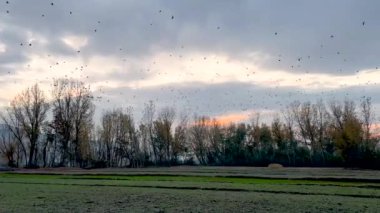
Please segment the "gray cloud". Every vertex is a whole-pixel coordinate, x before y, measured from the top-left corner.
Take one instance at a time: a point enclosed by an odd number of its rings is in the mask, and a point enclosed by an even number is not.
[[[3,10],[9,10],[9,14],[4,12],[0,13],[0,42],[7,46],[7,51],[0,55],[0,76],[13,71],[10,65],[26,63],[28,54],[35,53],[86,57],[99,55],[116,57],[120,59],[145,57],[160,52],[169,52],[176,56],[196,52],[205,53],[222,53],[236,60],[249,61],[255,60],[248,55],[254,51],[269,56],[266,60],[256,62],[265,69],[282,69],[297,73],[307,72],[314,73],[326,73],[334,75],[348,75],[362,69],[371,69],[379,66],[380,32],[380,16],[377,10],[380,6],[380,2],[374,0],[364,1],[347,0],[327,1],[279,1],[269,0],[253,1],[247,0],[233,1],[215,0],[205,1],[201,0],[185,1],[170,0],[144,1],[137,0],[91,1],[77,1],[73,0],[57,1],[10,1],[9,5],[1,2]],[[147,100],[155,100],[159,106],[169,105],[203,114],[215,115],[228,112],[252,109],[270,109],[277,110],[294,100],[308,100],[342,98],[348,97],[357,100],[364,95],[372,96],[375,104],[380,105],[378,86],[364,86],[325,91],[305,92],[295,86],[281,89],[262,87],[243,83],[231,82],[212,85],[195,83],[183,85],[176,84],[135,90],[128,88],[119,88],[100,93],[96,92],[95,96],[103,96],[98,100],[99,110],[116,106],[132,105],[138,112]],[[106,78],[111,79],[124,79],[128,81],[149,77],[149,73],[138,71],[150,66],[141,64],[133,67],[129,70],[117,70]],[[71,50],[60,39],[68,35],[82,35],[88,37],[88,46]],[[28,46],[29,33],[35,36],[42,36],[47,40],[47,44],[37,43]],[[93,81],[102,80],[100,76],[90,76]]]
[[[19,1],[11,1],[8,6],[11,14],[2,14],[2,16],[10,16],[5,19],[7,24],[19,26],[20,29],[29,30],[46,36],[51,42],[49,46],[50,50],[66,54],[76,54],[73,50],[65,49],[57,38],[72,33],[90,36],[90,45],[83,50],[81,54],[99,54],[125,56],[134,56],[145,55],[163,50],[175,52],[182,51],[222,52],[239,59],[246,58],[246,53],[258,51],[272,57],[261,66],[274,69],[285,69],[297,72],[325,72],[339,75],[354,72],[359,69],[375,68],[378,64],[380,42],[377,36],[380,32],[380,20],[376,10],[380,5],[378,1],[355,1],[351,0],[306,2],[301,0],[291,2],[277,1],[250,1],[246,0],[236,1],[164,1],[55,1],[53,6],[48,2],[40,0],[31,2]]]

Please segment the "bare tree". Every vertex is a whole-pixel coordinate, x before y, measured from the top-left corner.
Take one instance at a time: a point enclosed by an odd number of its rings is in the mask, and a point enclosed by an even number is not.
[[[53,114],[54,118],[52,124],[55,128],[57,135],[59,133],[62,152],[61,161],[61,166],[66,165],[69,157],[71,164],[75,163],[81,164],[82,160],[81,145],[81,138],[82,132],[92,125],[92,118],[94,110],[94,106],[92,102],[93,97],[89,88],[83,82],[65,79],[59,79],[54,81],[54,86],[52,94],[53,98]]]
[[[17,152],[17,145],[15,141],[11,135],[9,134],[4,133],[0,135],[0,155],[1,155],[6,158],[8,162],[8,166],[13,167],[17,166],[16,160],[15,160]]]
[[[290,104],[289,108],[292,114],[293,119],[298,127],[299,131],[298,131],[300,136],[301,136],[306,147],[308,145],[307,140],[307,135],[305,127],[303,123],[302,114],[301,103],[297,101]]]
[[[141,151],[137,132],[135,126],[131,107],[124,112],[121,110],[119,110],[118,115],[118,125],[116,137],[117,144],[122,152],[122,157],[127,158],[129,162],[129,167],[141,167],[144,160],[144,156]]]
[[[116,115],[117,116],[116,112],[112,111],[108,112],[103,113],[101,124],[102,124],[101,135],[101,140],[104,144],[106,149],[105,151],[106,161],[109,167],[113,165],[113,160],[115,156],[114,149],[115,151],[116,139],[116,131],[117,119]]]
[[[154,119],[156,111],[155,108],[153,101],[149,101],[145,106],[143,112],[143,116],[140,127],[140,131],[143,141],[142,141],[144,149],[144,152],[146,156],[151,156],[153,162],[157,163],[158,156],[158,152],[155,146],[154,145]]]
[[[369,143],[371,136],[371,128],[373,121],[374,115],[373,115],[371,98],[369,97],[364,97],[362,100],[361,104],[361,108],[362,120],[364,132],[364,141],[367,143]]]
[[[315,104],[311,104],[310,102],[306,102],[302,104],[298,102],[294,102],[291,106],[291,110],[293,118],[296,122],[300,134],[306,146],[310,146],[311,150],[310,155],[311,159],[314,159],[319,162],[320,160],[317,158],[322,158],[322,162],[325,162],[324,150],[323,146],[325,141],[325,137],[328,125],[329,120],[329,116],[322,101],[319,101]]]
[[[27,89],[18,95],[12,100],[10,108],[7,110],[9,119],[5,119],[9,126],[10,122],[13,124],[17,124],[18,127],[10,127],[9,128],[15,136],[20,137],[16,140],[23,141],[22,134],[18,133],[20,127],[25,134],[25,136],[28,141],[29,153],[28,162],[28,166],[32,167],[37,165],[37,161],[36,157],[38,149],[37,145],[43,124],[46,118],[46,115],[50,105],[46,102],[45,97],[42,90],[41,91],[37,84]]]
[[[162,158],[160,159],[168,162],[166,163],[170,163],[172,156],[173,138],[172,131],[171,131],[175,116],[175,112],[173,108],[169,107],[164,107],[160,112],[156,121],[155,122],[155,129],[156,139],[158,139],[156,145],[161,148],[159,148],[161,153],[162,153]]]
[[[210,124],[209,130],[208,133],[208,139],[210,143],[210,148],[209,152],[213,159],[216,163],[220,163],[225,162],[224,155],[225,157],[225,147],[223,130],[221,126],[217,120],[213,119]]]
[[[25,162],[25,166],[28,166],[27,148],[26,147],[24,137],[25,137],[25,133],[20,121],[16,119],[15,115],[12,111],[12,107],[7,108],[6,111],[5,116],[4,114],[0,114],[1,119],[4,123],[4,129],[5,129],[10,132],[14,139],[17,143],[17,146],[18,152],[22,152],[24,161]],[[20,158],[20,154],[19,153],[18,159]]]
[[[108,166],[123,166],[140,167],[142,164],[144,159],[143,155],[140,150],[140,146],[137,133],[134,122],[131,107],[125,111],[121,109],[114,110],[105,112],[102,118],[101,137],[101,141],[103,142],[105,149],[106,163],[107,161]]]
[[[207,138],[208,132],[209,118],[208,118],[204,116],[200,117],[195,117],[194,119],[194,123],[191,125],[190,130],[190,140],[192,147],[192,149],[200,164],[204,164],[203,165],[207,164],[207,160],[208,144]]]
[[[188,147],[187,141],[188,123],[188,117],[184,114],[182,114],[180,120],[179,124],[176,126],[174,135],[174,139],[172,147],[172,162],[177,163],[178,163],[178,160],[179,156],[185,152],[187,152],[186,151]]]

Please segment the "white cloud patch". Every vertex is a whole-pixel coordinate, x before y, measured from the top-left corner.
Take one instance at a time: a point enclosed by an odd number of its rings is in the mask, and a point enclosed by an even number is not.
[[[88,44],[88,38],[86,36],[70,35],[68,36],[66,36],[61,39],[65,45],[66,44],[69,47],[73,49],[74,50],[78,50],[84,47]]]
[[[46,38],[43,34],[34,32],[35,31],[27,30],[26,33],[26,42],[28,43],[24,45],[34,45],[34,46],[38,45],[43,47],[49,43],[48,38]]]
[[[5,44],[4,43],[0,43],[0,54],[6,52],[7,49]]]

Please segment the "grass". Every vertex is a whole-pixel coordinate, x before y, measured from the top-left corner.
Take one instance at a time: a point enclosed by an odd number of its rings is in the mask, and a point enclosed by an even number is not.
[[[305,176],[301,178],[285,178],[289,175],[274,178],[230,176],[221,175],[228,173],[221,168],[218,174],[206,175],[204,171],[197,172],[196,168],[192,168],[191,174],[169,172],[170,175],[160,174],[147,175],[141,174],[150,170],[140,170],[139,174],[126,170],[113,174],[99,171],[95,173],[88,172],[76,173],[67,172],[54,174],[48,173],[40,174],[0,173],[0,212],[126,212],[229,212],[273,211],[290,212],[334,212],[338,211],[367,212],[377,212],[380,208],[380,182],[373,178],[364,180],[348,178],[342,181],[338,179],[320,180]],[[369,171],[362,171],[367,175],[371,175]],[[360,177],[357,173],[355,177]]]

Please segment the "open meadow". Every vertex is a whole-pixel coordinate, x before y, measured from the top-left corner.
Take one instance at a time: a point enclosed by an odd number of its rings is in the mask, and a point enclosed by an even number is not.
[[[92,170],[72,169],[54,169],[20,170],[0,173],[0,212],[259,212],[339,212],[376,212],[380,210],[380,171],[362,170],[350,170],[338,168],[275,168],[237,167],[184,167],[129,169],[96,169]]]

